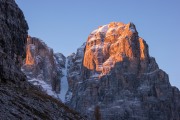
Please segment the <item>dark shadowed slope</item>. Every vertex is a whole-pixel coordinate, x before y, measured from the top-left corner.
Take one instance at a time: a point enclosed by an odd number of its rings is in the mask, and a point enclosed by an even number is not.
[[[26,77],[20,70],[20,66],[22,65],[22,61],[25,57],[25,47],[27,35],[28,26],[24,18],[22,11],[19,9],[14,0],[0,0],[0,119],[6,120],[13,119],[22,119],[26,120],[30,119],[55,120],[72,120],[77,119],[75,120],[84,119],[78,113],[70,109],[63,104],[49,96],[45,94],[38,89],[27,82]]]

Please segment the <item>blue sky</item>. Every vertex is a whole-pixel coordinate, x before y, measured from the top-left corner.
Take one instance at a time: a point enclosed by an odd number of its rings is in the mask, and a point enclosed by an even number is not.
[[[60,52],[67,56],[76,51],[76,49],[82,45],[82,43],[86,41],[89,33],[101,25],[107,24],[113,21],[117,21],[126,23],[133,22],[136,26],[140,37],[144,38],[149,46],[150,55],[156,58],[156,60],[160,68],[167,72],[169,75],[171,84],[180,88],[180,41],[179,37],[180,33],[180,13],[179,15],[180,7],[180,0],[151,0],[147,1],[143,0],[138,0],[138,2],[134,0],[93,0],[89,1],[83,0],[75,0],[77,1],[69,0],[15,0],[24,13],[29,26],[29,35],[39,38],[46,42],[47,45],[54,49],[55,52]]]

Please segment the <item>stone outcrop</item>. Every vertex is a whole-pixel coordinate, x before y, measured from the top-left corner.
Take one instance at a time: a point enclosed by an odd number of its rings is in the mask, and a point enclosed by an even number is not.
[[[27,40],[26,49],[26,58],[22,67],[22,71],[25,73],[28,78],[29,81],[35,85],[37,85],[40,87],[42,87],[42,90],[46,90],[47,86],[51,87],[49,88],[52,92],[53,93],[53,91],[58,94],[60,91],[60,79],[62,75],[61,70],[61,66],[62,66],[60,62],[62,61],[58,61],[57,57],[55,57],[53,50],[47,46],[44,42],[37,38],[28,36]],[[41,83],[45,84],[44,86],[42,85],[41,84]],[[57,95],[53,94],[54,95],[56,96]]]
[[[19,70],[23,60],[22,60],[25,54],[24,47],[25,49],[25,43],[26,43],[25,39],[27,36],[28,25],[24,19],[24,17],[21,10],[19,9],[14,0],[1,0],[0,3],[0,70],[1,68],[0,77],[1,77],[0,80],[2,82],[8,83],[6,82],[17,82],[24,81],[25,79],[25,75],[21,72]]]
[[[30,119],[43,120],[83,120],[84,118],[80,116],[77,112],[73,111],[63,104],[55,99],[45,94],[36,87],[35,87],[26,80],[26,76],[21,72],[20,68],[23,62],[22,62],[25,57],[25,50],[27,34],[28,27],[22,12],[18,7],[14,0],[0,0],[0,119],[5,120],[14,119],[12,120],[17,120],[21,119],[26,120]],[[30,60],[33,56],[29,56]],[[33,62],[28,63],[32,64]]]
[[[180,93],[178,89],[170,85],[168,75],[162,70],[158,66],[154,58],[150,56],[148,50],[148,46],[144,40],[138,36],[138,33],[134,24],[133,23],[125,24],[117,22],[113,22],[111,23],[100,27],[92,32],[89,36],[86,43],[85,49],[81,49],[82,56],[79,59],[80,63],[77,64],[78,58],[76,58],[77,53],[70,56],[71,66],[68,71],[69,90],[71,90],[71,96],[68,100],[67,104],[74,109],[88,116],[89,120],[90,119],[100,118],[104,120],[151,120],[180,120],[180,105],[178,101],[180,101]]]
[[[95,74],[99,74],[98,77],[108,74],[115,65],[116,63],[121,62],[126,60],[130,61],[127,70],[128,72],[132,72],[139,73],[138,64],[144,64],[143,66],[141,65],[141,68],[147,66],[148,64],[149,59],[148,52],[148,47],[144,40],[143,39],[138,37],[135,26],[131,23],[130,23],[126,25],[122,23],[115,23],[113,22],[108,25],[101,26],[101,27],[91,33],[88,38],[87,42],[86,47],[83,64],[86,69],[90,70],[89,73],[85,73],[86,75],[84,76],[89,77]],[[144,70],[148,70],[145,67]],[[145,71],[143,72],[147,72],[149,71]],[[87,79],[89,78],[84,78]]]
[[[3,52],[7,53],[12,60],[14,60],[18,68],[19,67],[22,65],[22,57],[25,57],[25,53],[24,48],[25,48],[24,44],[26,43],[25,38],[27,38],[27,32],[28,26],[20,9],[19,10],[17,5],[16,5],[14,0],[1,0],[0,15],[0,48],[1,52]]]
[[[82,79],[81,81],[81,75],[82,63],[84,55],[85,42],[79,49],[78,47],[76,54],[74,53],[67,57],[68,62],[67,73],[68,87],[69,85],[68,90],[66,94],[66,103],[67,105],[70,101],[72,97],[72,94],[76,94],[73,92],[77,90],[74,89],[78,88],[77,83],[81,83]]]

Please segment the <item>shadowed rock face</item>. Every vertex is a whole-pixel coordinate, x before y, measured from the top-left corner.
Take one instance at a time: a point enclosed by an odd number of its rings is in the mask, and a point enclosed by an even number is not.
[[[82,113],[88,116],[89,119],[96,119],[98,114],[103,120],[123,120],[127,119],[132,120],[173,120],[171,119],[180,120],[180,105],[178,101],[180,100],[180,93],[178,89],[170,85],[168,75],[162,70],[158,66],[154,58],[150,56],[148,50],[148,46],[144,40],[140,38],[134,24],[130,23],[129,24],[125,24],[117,22],[113,22],[109,24],[102,26],[92,32],[88,37],[84,51],[80,51],[83,53],[79,60],[83,59],[82,63],[76,63],[77,60],[76,55],[79,51],[74,55],[75,57],[71,57],[71,66],[69,71],[69,89],[73,89],[71,94],[71,98],[68,103],[69,106]],[[75,69],[77,74],[70,74],[73,73],[72,69]],[[76,69],[78,64],[82,66]]]
[[[1,52],[3,52],[7,53],[12,60],[14,60],[18,68],[21,64],[22,66],[22,57],[25,57],[25,50],[24,52],[25,47],[24,45],[26,41],[27,35],[28,26],[20,9],[19,10],[17,5],[16,5],[14,0],[1,0],[0,15],[0,46]]]
[[[82,78],[81,80],[82,75],[81,71],[82,67],[82,65],[84,54],[85,42],[79,49],[78,47],[76,54],[74,53],[67,57],[68,62],[67,69],[67,73],[68,87],[69,85],[68,90],[66,96],[66,103],[68,104],[70,101],[72,97],[72,94],[75,95],[76,89],[77,89],[79,84],[82,83]]]
[[[60,79],[62,75],[61,71],[59,68],[58,63],[57,63],[52,49],[48,47],[47,46],[44,42],[37,38],[28,36],[27,40],[26,49],[26,58],[22,67],[22,71],[28,76],[28,80],[34,84],[38,85],[37,84],[38,81],[43,81],[50,85],[52,87],[52,91],[59,93],[60,91]]]
[[[26,81],[26,76],[21,72],[20,68],[22,64],[22,59],[25,58],[25,49],[27,34],[28,27],[23,14],[16,4],[14,0],[0,0],[0,119],[7,120],[11,119],[16,120],[22,119],[25,120],[31,119],[44,120],[70,120],[74,119],[78,120],[83,119],[78,113],[70,109],[60,102],[53,98],[47,95],[42,92],[37,88],[33,86]],[[28,64],[32,64],[32,62]]]
[[[25,46],[27,35],[28,26],[25,20],[21,10],[19,9],[14,0],[0,0],[0,66],[1,70],[0,75],[1,78],[0,81],[7,82],[11,81],[16,82],[24,81],[25,80],[25,76],[19,71],[20,67],[22,64],[22,60],[25,54]]]

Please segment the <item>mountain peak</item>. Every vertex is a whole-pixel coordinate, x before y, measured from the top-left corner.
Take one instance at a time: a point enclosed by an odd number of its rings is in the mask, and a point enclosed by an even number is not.
[[[95,30],[90,34],[86,43],[86,47],[84,59],[83,64],[87,69],[95,70],[95,71],[100,73],[101,75],[109,73],[110,69],[118,62],[121,62],[127,59],[134,61],[143,60],[148,59],[149,54],[148,51],[148,47],[145,41],[141,38],[138,35],[135,25],[132,23],[125,24],[120,22],[111,22],[110,24],[104,25]]]
[[[178,89],[170,86],[168,75],[162,70],[158,66],[154,58],[149,56],[148,46],[143,38],[139,37],[135,25],[132,23],[125,24],[120,22],[111,22],[110,24],[104,25],[99,27],[91,33],[88,37],[84,51],[84,56],[78,57],[84,59],[77,59],[77,58],[70,60],[72,61],[68,75],[69,88],[68,93],[69,97],[68,102],[69,106],[84,114],[88,116],[88,119],[95,119],[94,116],[99,115],[103,120],[126,119],[134,119],[143,120],[147,119],[160,120],[179,119],[178,109],[180,108],[180,104],[176,101],[179,101],[179,93]],[[75,61],[80,61],[83,60],[82,63],[78,63]]]

